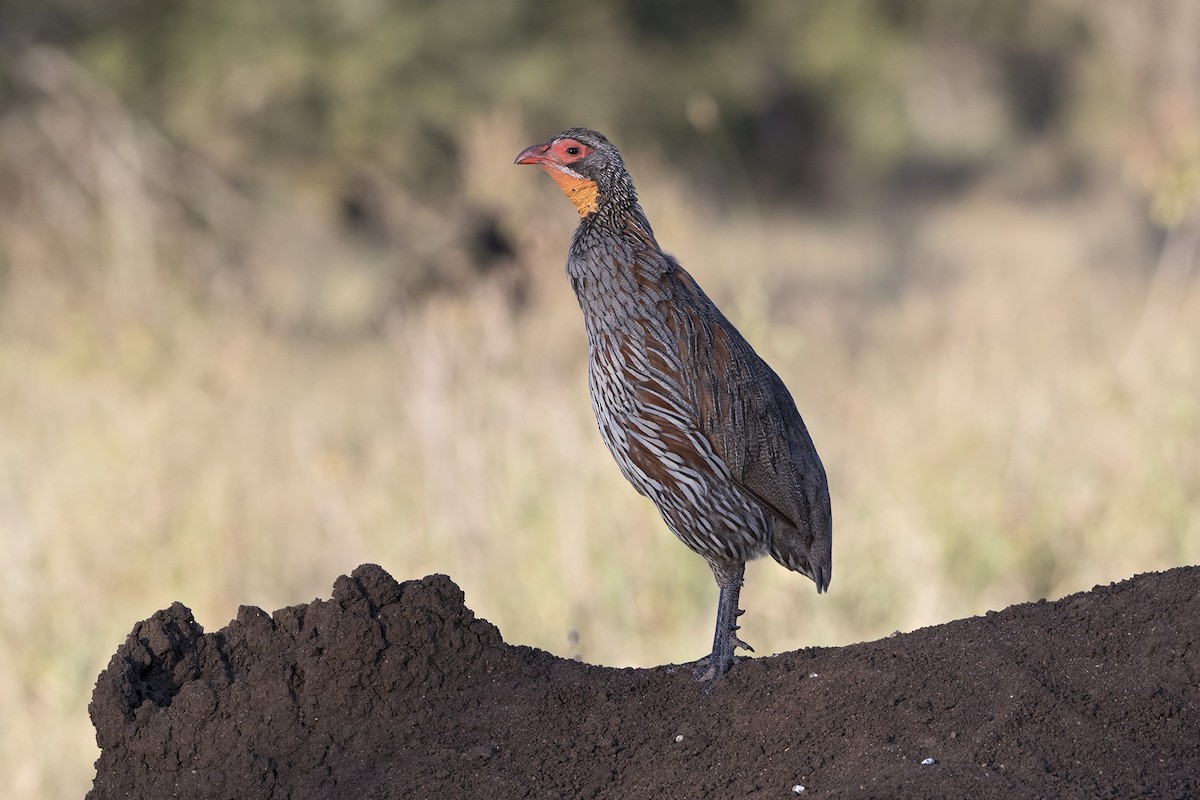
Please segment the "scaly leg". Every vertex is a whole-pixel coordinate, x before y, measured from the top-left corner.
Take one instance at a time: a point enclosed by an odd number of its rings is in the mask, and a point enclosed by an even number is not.
[[[744,563],[729,565],[709,562],[720,591],[712,652],[708,658],[701,661],[694,674],[697,680],[704,681],[711,680],[726,673],[735,661],[734,651],[739,646],[753,653],[753,648],[737,637],[737,618],[744,612],[738,608],[739,598],[744,576]]]

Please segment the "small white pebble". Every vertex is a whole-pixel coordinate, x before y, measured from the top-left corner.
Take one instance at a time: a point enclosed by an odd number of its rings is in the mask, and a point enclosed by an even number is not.
[[[675,737],[675,742],[677,743],[682,742],[684,738],[682,734],[680,734]]]
[[[812,672],[814,673],[810,673],[808,677],[812,678],[816,678],[818,677],[818,673]]]
[[[792,787],[792,791],[797,794],[802,793],[806,791],[806,787],[800,784],[797,784]]]
[[[921,761],[921,765],[933,765],[937,763],[936,760],[930,757],[927,757]]]

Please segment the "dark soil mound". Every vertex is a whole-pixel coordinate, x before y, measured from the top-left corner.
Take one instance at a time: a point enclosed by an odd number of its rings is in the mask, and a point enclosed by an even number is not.
[[[368,565],[335,582],[333,598],[266,614],[247,607],[224,630],[206,635],[179,603],[137,625],[98,680],[90,710],[102,752],[90,798],[429,798],[968,797],[1200,797],[1200,567],[1150,574],[1053,602],[1041,602],[846,648],[809,650],[745,661],[711,687],[694,683],[687,668],[609,669],[556,658],[542,651],[504,644],[497,629],[465,608],[461,591],[444,575],[398,584],[379,567]]]

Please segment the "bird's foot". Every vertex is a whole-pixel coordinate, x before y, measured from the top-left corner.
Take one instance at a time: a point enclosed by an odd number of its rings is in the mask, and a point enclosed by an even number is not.
[[[717,660],[711,656],[706,656],[693,663],[692,674],[695,681],[703,683],[711,681],[727,673],[736,662],[743,658],[731,654],[728,659]],[[743,644],[749,651],[749,646]]]
[[[739,638],[731,630],[729,647],[720,647],[721,653],[716,650],[692,663],[692,670],[693,678],[700,683],[710,681],[724,674],[740,659],[735,654],[736,649],[740,648],[752,653],[755,652],[753,647]],[[738,629],[735,625],[734,632]]]
[[[711,681],[727,672],[735,659],[731,659],[729,663],[725,665],[723,669],[719,669],[716,660],[710,655],[702,658],[695,662],[696,666],[693,669],[692,674],[695,681],[703,683]]]

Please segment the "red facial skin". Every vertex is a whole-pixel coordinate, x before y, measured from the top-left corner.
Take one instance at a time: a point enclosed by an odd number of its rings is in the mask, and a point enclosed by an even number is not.
[[[584,158],[592,152],[592,148],[572,138],[563,138],[528,147],[519,154],[515,163],[540,166],[557,183],[564,194],[576,207],[581,217],[598,210],[598,189],[596,183],[571,169],[570,165]]]
[[[571,138],[564,138],[550,141],[528,147],[519,154],[515,162],[517,164],[536,164],[545,168],[545,164],[550,163],[565,166],[580,160],[592,152],[592,148]]]

